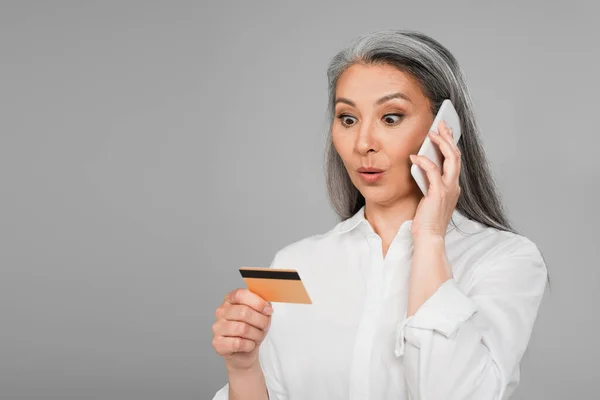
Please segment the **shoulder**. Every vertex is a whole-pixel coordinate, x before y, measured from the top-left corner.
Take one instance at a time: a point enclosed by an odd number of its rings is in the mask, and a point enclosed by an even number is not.
[[[469,247],[477,250],[483,258],[491,261],[517,255],[527,255],[537,258],[542,258],[541,253],[536,243],[532,240],[524,235],[491,227],[470,219],[464,219],[455,230],[455,234],[453,239],[453,243],[462,247]]]
[[[460,258],[465,266],[470,265],[476,275],[486,275],[498,273],[503,275],[508,274],[513,278],[526,276],[545,281],[547,277],[547,270],[544,258],[537,244],[532,240],[524,235],[491,227],[470,219],[466,219],[461,222],[447,241],[457,258]]]

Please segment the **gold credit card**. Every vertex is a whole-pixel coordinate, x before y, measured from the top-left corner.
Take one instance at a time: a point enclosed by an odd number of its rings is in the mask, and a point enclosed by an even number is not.
[[[298,303],[305,304],[312,304],[311,300],[301,280],[297,270],[291,269],[281,269],[257,267],[241,267],[239,270],[249,290],[266,300],[272,302]]]

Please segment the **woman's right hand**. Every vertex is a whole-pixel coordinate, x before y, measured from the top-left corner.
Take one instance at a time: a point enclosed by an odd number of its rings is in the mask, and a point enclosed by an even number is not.
[[[215,350],[218,354],[225,358],[227,368],[230,372],[250,369],[259,365],[259,360],[258,356],[259,348],[267,333],[271,323],[272,305],[261,297],[247,289],[239,288],[227,294],[222,304],[215,311],[216,321],[212,327],[214,336],[212,343]]]

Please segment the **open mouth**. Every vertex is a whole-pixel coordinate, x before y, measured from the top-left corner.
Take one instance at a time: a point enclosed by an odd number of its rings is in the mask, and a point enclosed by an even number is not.
[[[373,183],[379,180],[382,176],[384,171],[379,171],[381,172],[360,172],[359,174],[364,181],[369,183]]]

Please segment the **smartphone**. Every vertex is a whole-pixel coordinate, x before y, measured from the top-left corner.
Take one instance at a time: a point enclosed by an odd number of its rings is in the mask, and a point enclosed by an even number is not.
[[[444,120],[447,126],[452,129],[455,143],[458,142],[461,136],[461,127],[459,117],[452,103],[449,99],[444,99],[430,129],[432,131],[438,132],[438,126],[440,121]],[[429,133],[417,154],[425,156],[435,163],[441,171],[444,157],[438,146],[430,140]],[[429,185],[429,181],[425,171],[419,166],[414,163],[411,167],[411,174],[424,195],[426,195]]]

